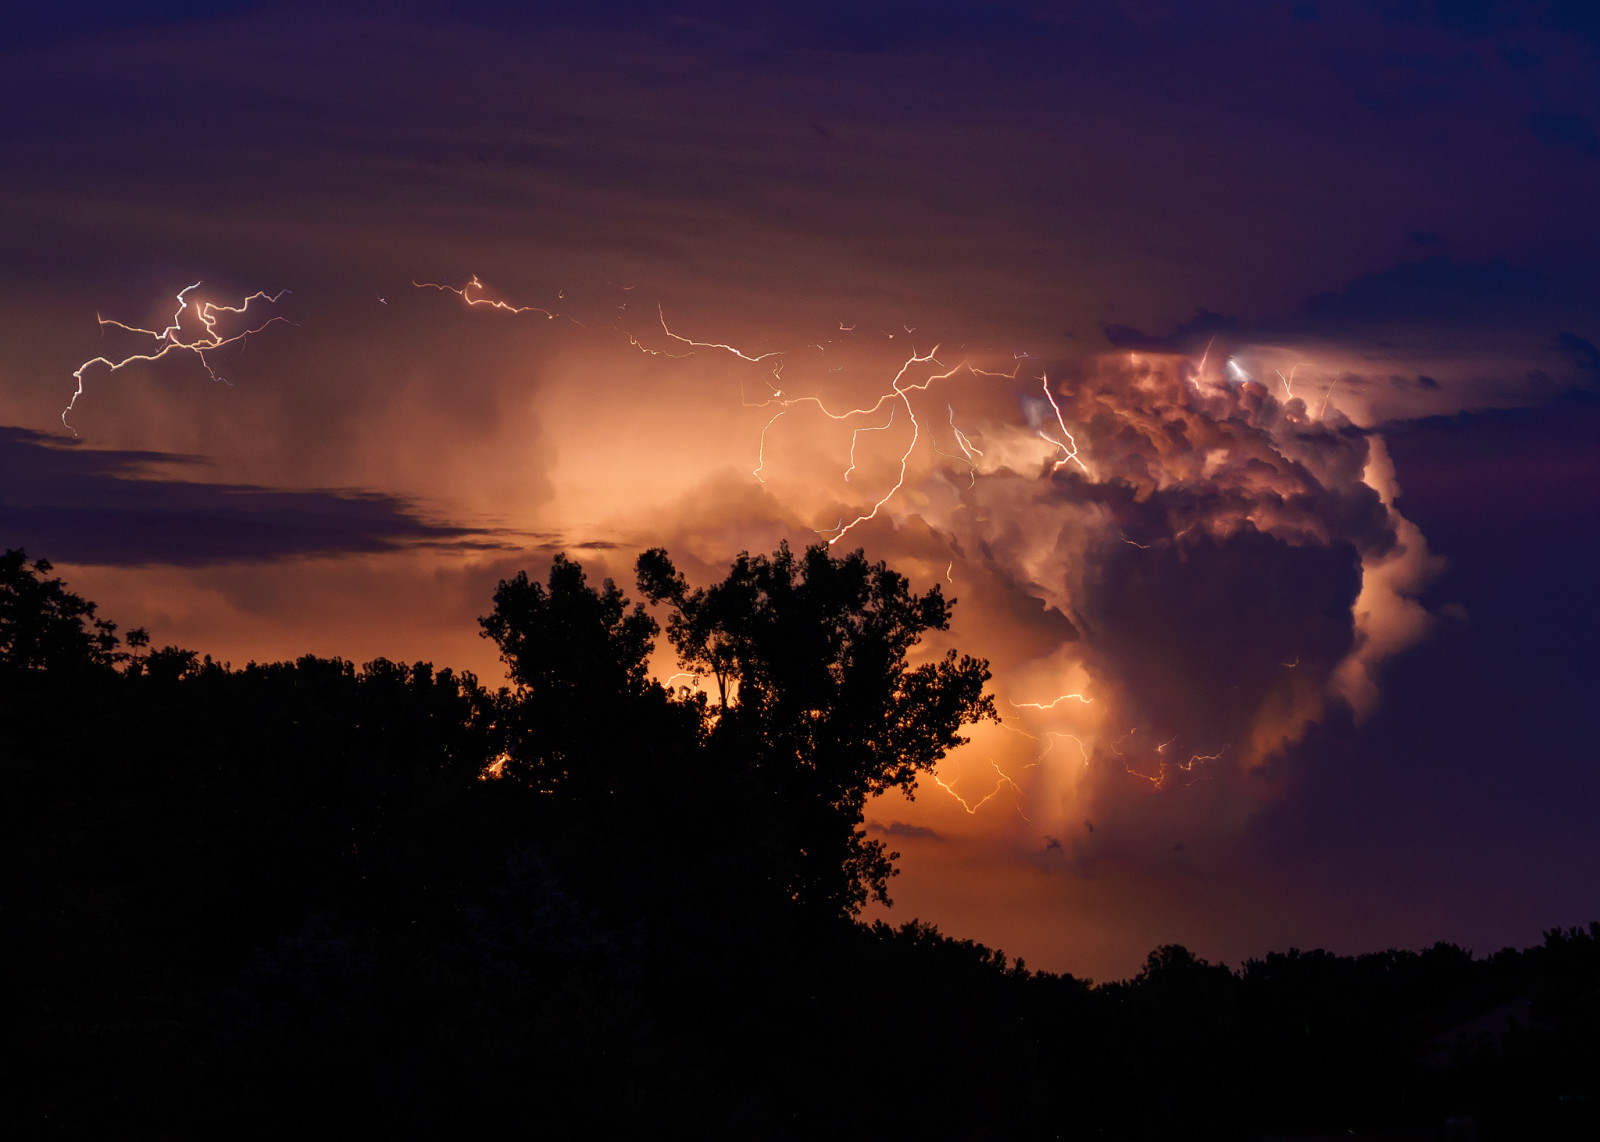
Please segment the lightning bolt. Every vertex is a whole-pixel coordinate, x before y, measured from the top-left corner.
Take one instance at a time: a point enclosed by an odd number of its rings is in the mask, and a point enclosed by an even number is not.
[[[920,436],[920,425],[917,419],[907,391],[899,386],[907,370],[914,364],[933,361],[939,348],[936,344],[926,356],[914,353],[903,365],[890,384],[894,394],[905,406],[913,428],[911,440],[900,459],[899,475],[893,487],[874,504],[871,510],[853,520],[827,543],[830,547],[839,541],[857,525],[875,518],[878,512],[900,489],[904,483],[909,459]],[[925,389],[937,378],[929,378],[920,388]],[[953,374],[952,370],[946,376]]]
[[[1059,426],[1068,443],[1064,444],[1049,437],[1042,430],[1038,430],[1038,436],[1061,450],[1064,456],[1055,462],[1051,473],[1058,472],[1069,463],[1076,463],[1083,473],[1092,477],[1087,467],[1078,456],[1078,448],[1075,439],[1065,424],[1063,415],[1054,395],[1050,392],[1049,383],[1046,376],[1040,376],[1044,393],[1056,414]]]
[[[214,369],[206,354],[229,345],[237,343],[277,322],[292,324],[286,317],[275,315],[259,326],[226,336],[218,328],[218,322],[226,315],[244,316],[253,302],[259,301],[274,304],[291,291],[281,290],[276,295],[257,290],[234,307],[207,301],[192,305],[189,295],[203,283],[198,281],[175,294],[178,305],[169,325],[161,330],[148,330],[97,315],[97,322],[101,328],[112,327],[152,339],[157,346],[148,352],[131,354],[118,360],[97,356],[81,364],[73,373],[76,389],[61,415],[62,424],[77,435],[67,418],[85,392],[85,374],[92,365],[103,365],[109,374],[131,364],[158,361],[172,353],[187,352],[194,354],[213,381],[226,382]],[[183,328],[184,314],[192,314],[204,332],[186,336]]]
[[[782,351],[774,351],[755,356],[751,356],[728,344],[697,341],[673,333],[666,323],[663,310],[658,303],[658,311],[661,327],[668,337],[694,347],[722,349],[742,359],[753,363],[783,355]]]
[[[891,406],[888,422],[881,426],[867,426],[856,428],[852,433],[850,451],[850,463],[843,476],[844,481],[849,482],[851,474],[856,468],[855,452],[858,438],[862,432],[872,432],[885,431],[892,427],[897,410],[897,406]]]
[[[652,348],[644,345],[632,333],[626,333],[627,338],[631,345],[642,353],[653,356],[660,356],[672,359],[684,359],[693,355],[692,351],[688,353],[678,354],[670,353],[664,350]]]
[[[1295,372],[1306,362],[1298,361],[1291,368],[1290,372],[1286,378],[1280,370],[1274,370],[1283,382],[1286,399],[1293,399],[1294,395],[1291,387]]]
[[[1208,341],[1207,345],[1199,361],[1194,367],[1193,371],[1188,379],[1191,385],[1199,389],[1199,379],[1203,376],[1207,360],[1215,341],[1215,334]],[[1130,360],[1134,356],[1130,354]]]
[[[1150,774],[1129,764],[1120,746],[1136,734],[1136,728],[1112,743],[1112,748],[1126,773],[1150,783],[1154,789],[1164,789],[1173,773],[1192,773],[1198,768],[1210,762],[1219,760],[1226,753],[1226,747],[1212,754],[1192,754],[1185,762],[1170,763],[1162,756],[1166,749],[1178,739],[1173,737],[1155,747],[1154,751],[1157,756],[1156,773]],[[1193,778],[1184,784],[1192,784],[1209,776],[1203,775]]]
[[[903,384],[907,373],[914,365],[932,362],[937,365],[936,355],[939,347],[935,345],[927,354],[914,352],[903,363],[890,384],[890,391],[883,394],[869,406],[834,413],[818,396],[790,397],[774,385],[770,399],[758,402],[743,399],[744,407],[778,407],[778,411],[763,425],[758,445],[758,464],[753,474],[763,482],[766,436],[771,427],[793,407],[802,404],[813,404],[823,416],[836,421],[875,414],[886,404],[891,404],[890,420],[884,425],[859,428],[853,431],[849,465],[844,474],[847,481],[856,468],[855,449],[861,432],[886,430],[892,425],[898,405],[903,405],[912,424],[912,437],[900,459],[899,475],[892,487],[867,511],[846,524],[828,541],[830,547],[857,525],[874,518],[884,505],[903,487],[910,458],[921,436],[921,426],[909,396],[912,392],[925,391],[938,381],[947,379],[964,368],[975,374],[1007,376],[978,369],[965,362],[916,384]],[[749,356],[725,344],[690,342],[728,350],[748,361],[758,361],[764,358]]]
[[[1059,731],[1046,731],[1045,737],[1046,741],[1045,747],[1035,759],[1036,763],[1042,760],[1050,751],[1054,744],[1053,739],[1057,737],[1064,738],[1071,741],[1079,747],[1083,764],[1086,768],[1090,761],[1089,751],[1080,738],[1075,735]]]
[[[941,456],[964,463],[969,467],[969,487],[975,486],[977,470],[973,455],[981,456],[982,452],[971,446],[970,441],[954,423],[953,406],[947,403],[947,411],[953,436],[962,454],[958,456],[940,449],[937,444],[933,444],[934,451]]]
[[[1007,702],[1017,709],[1026,708],[1045,710],[1053,709],[1063,701],[1074,700],[1084,704],[1093,704],[1093,699],[1086,697],[1080,693],[1071,693],[1062,695],[1047,703],[1023,703]]]
[[[1318,419],[1321,420],[1325,419],[1326,412],[1331,395],[1338,382],[1337,377],[1328,387],[1325,392],[1323,400],[1319,410]]]
[[[434,289],[458,294],[470,306],[482,306],[512,314],[535,312],[544,314],[549,319],[554,319],[557,315],[549,310],[535,306],[516,306],[503,301],[471,296],[471,291],[485,288],[477,276],[473,275],[465,286],[460,288],[431,282],[418,282],[413,279],[413,285],[420,289]]]
[[[952,783],[946,782],[935,772],[928,773],[933,782],[958,803],[968,815],[976,815],[977,811],[1001,793],[1008,786],[1018,799],[1024,793],[1020,786],[991,759],[985,759],[994,770],[998,779],[993,789],[987,794],[976,801],[970,801],[957,792]],[[1022,810],[1019,799],[1015,805],[1017,813],[1029,824],[1033,823]]]
[[[974,446],[969,438],[955,425],[954,420],[953,406],[947,403],[947,411],[949,415],[949,422],[955,439],[963,454],[970,463],[975,455],[980,457],[985,454]]]

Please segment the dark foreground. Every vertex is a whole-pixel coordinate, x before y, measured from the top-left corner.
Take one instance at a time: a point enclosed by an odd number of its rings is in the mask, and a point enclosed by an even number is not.
[[[11,556],[0,570],[0,968],[9,1063],[0,1074],[0,1126],[10,1137],[169,1138],[608,1136],[1022,1138],[1588,1138],[1600,1136],[1600,928],[1548,932],[1541,946],[1476,959],[1453,945],[1352,957],[1290,952],[1228,969],[1163,946],[1132,981],[1099,985],[1039,972],[924,925],[862,927],[850,918],[881,886],[889,857],[858,831],[863,798],[904,778],[890,756],[925,761],[949,741],[899,741],[850,755],[850,731],[921,703],[908,725],[955,727],[985,713],[969,659],[917,681],[892,651],[897,637],[943,619],[926,596],[849,654],[807,719],[793,720],[781,696],[810,686],[799,664],[759,661],[760,636],[677,589],[668,564],[640,574],[682,618],[680,653],[742,674],[740,716],[661,691],[637,669],[655,626],[557,567],[549,586],[505,584],[485,628],[505,649],[516,687],[495,694],[448,670],[315,659],[235,670],[116,633],[41,569]],[[805,569],[813,583],[837,572],[847,609],[882,615],[894,582],[851,583],[848,559]],[[750,580],[816,625],[818,608],[770,577],[783,552]]]

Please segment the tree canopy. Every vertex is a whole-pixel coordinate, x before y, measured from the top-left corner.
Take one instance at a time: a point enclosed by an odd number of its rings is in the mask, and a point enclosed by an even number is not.
[[[819,544],[798,556],[783,544],[772,556],[740,554],[722,583],[692,590],[663,549],[646,550],[636,563],[638,588],[645,599],[668,610],[667,632],[683,671],[715,680],[715,700],[689,687],[665,689],[647,675],[659,625],[642,604],[632,605],[612,581],[591,588],[579,564],[558,555],[543,586],[522,573],[500,584],[482,630],[499,645],[513,682],[512,719],[518,727],[510,753],[515,768],[549,791],[580,790],[589,804],[616,797],[619,786],[651,789],[648,812],[670,803],[694,820],[691,805],[716,807],[706,827],[727,831],[742,856],[735,877],[767,906],[795,907],[812,916],[852,916],[872,897],[886,902],[894,855],[861,827],[866,799],[892,788],[912,791],[919,777],[962,741],[961,727],[994,714],[987,662],[954,654],[912,666],[908,657],[926,632],[948,629],[952,603],[936,588],[918,595],[903,576],[857,552],[837,558]],[[637,772],[652,757],[671,766],[669,779]]]
[[[771,839],[780,893],[829,913],[856,914],[869,897],[886,901],[893,856],[861,829],[866,799],[894,787],[908,792],[951,749],[963,743],[961,727],[996,715],[992,698],[983,692],[990,675],[987,662],[951,653],[913,667],[907,658],[926,632],[947,630],[952,606],[936,586],[924,594],[914,593],[905,577],[856,551],[840,558],[816,544],[797,557],[785,543],[772,556],[740,554],[722,583],[692,590],[662,548],[645,551],[636,562],[640,592],[650,601],[670,607],[667,630],[683,669],[715,679],[719,702],[708,710],[710,747],[751,787],[755,817]]]
[[[60,579],[47,578],[53,567],[46,559],[29,563],[24,550],[8,549],[0,559],[0,672],[32,670],[73,671],[108,667],[121,660],[116,624],[98,617],[96,605],[67,590]],[[144,632],[134,632],[136,644],[142,645]]]

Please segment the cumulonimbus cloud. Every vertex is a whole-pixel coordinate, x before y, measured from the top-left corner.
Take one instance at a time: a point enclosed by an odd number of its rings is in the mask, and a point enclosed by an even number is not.
[[[957,374],[931,360],[920,368],[944,379],[922,390],[910,374],[897,430],[880,410],[851,428],[796,402],[764,425],[766,456],[815,458],[853,445],[851,483],[811,470],[787,479],[781,460],[765,468],[762,500],[777,517],[807,521],[825,538],[865,511],[905,467],[896,493],[840,541],[920,572],[961,598],[959,644],[993,660],[1005,726],[976,731],[974,742],[931,782],[975,814],[1015,811],[1036,828],[1122,811],[1153,798],[1238,818],[1266,794],[1264,775],[1309,726],[1336,706],[1363,717],[1378,701],[1379,663],[1424,635],[1432,620],[1417,598],[1442,565],[1396,507],[1393,472],[1380,436],[1351,422],[1320,390],[1310,401],[1251,379],[1223,357],[1117,353],[1045,370]],[[700,492],[684,501],[672,526],[690,535]]]

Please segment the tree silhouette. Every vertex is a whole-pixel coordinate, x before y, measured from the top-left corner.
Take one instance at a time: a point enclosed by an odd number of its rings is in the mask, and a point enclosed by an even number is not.
[[[648,659],[659,627],[641,605],[633,607],[609,578],[599,591],[589,587],[582,566],[559,553],[551,564],[547,585],[530,581],[524,571],[497,586],[492,613],[480,619],[483,635],[496,641],[513,683],[508,719],[512,723],[506,772],[569,801],[594,804],[622,795],[643,754],[659,753],[671,738],[694,738],[696,717],[668,716],[667,693],[648,676]],[[658,724],[666,717],[676,723],[669,729]]]
[[[8,549],[0,559],[0,673],[32,670],[73,671],[110,667],[126,657],[118,652],[116,624],[96,617],[96,605],[67,590],[61,580],[45,578],[53,568],[45,559],[30,564],[23,549]],[[144,645],[143,631],[133,632],[134,645]]]
[[[0,964],[14,1063],[0,1071],[0,1120],[16,1137],[279,1138],[289,1134],[512,1135],[536,1119],[547,1132],[785,1137],[1039,1138],[1071,1132],[1115,1138],[1458,1137],[1446,1123],[1481,1122],[1485,1137],[1600,1137],[1600,925],[1547,932],[1542,946],[1480,959],[1449,943],[1418,952],[1270,954],[1232,971],[1171,944],[1156,949],[1133,979],[1091,987],[916,924],[838,923],[886,883],[889,859],[859,828],[866,797],[912,784],[974,718],[992,716],[981,661],[913,657],[919,636],[947,626],[950,602],[863,558],[781,548],[771,557],[741,556],[721,584],[693,591],[659,550],[638,562],[642,592],[668,610],[667,629],[686,667],[717,678],[717,701],[650,680],[655,620],[610,584],[591,589],[577,564],[558,557],[545,584],[504,582],[483,625],[511,666],[513,689],[490,694],[471,676],[427,665],[314,658],[234,668],[130,635],[125,656],[110,622],[19,551],[0,559]],[[485,780],[488,760],[510,752],[502,780]]]
[[[990,676],[987,662],[950,653],[939,660],[910,667],[907,655],[927,631],[947,630],[951,605],[937,588],[916,595],[904,577],[857,551],[837,559],[821,544],[797,556],[784,543],[772,557],[740,554],[723,583],[692,591],[662,548],[645,551],[636,563],[640,590],[650,601],[671,606],[667,630],[684,668],[716,679],[719,701],[708,713],[709,746],[750,793],[744,825],[765,850],[770,887],[811,912],[839,916],[856,915],[869,897],[885,902],[895,856],[861,828],[866,799],[894,787],[911,793],[918,779],[963,739],[961,727],[997,714],[984,686]]]

